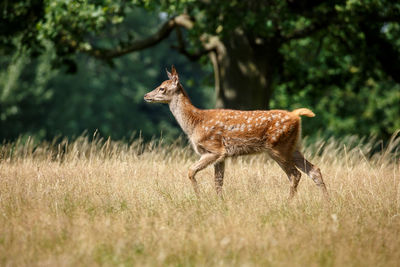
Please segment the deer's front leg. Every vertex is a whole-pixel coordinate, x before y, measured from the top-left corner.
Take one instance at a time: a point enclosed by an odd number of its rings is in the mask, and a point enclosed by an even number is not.
[[[215,172],[215,186],[217,194],[217,195],[221,196],[224,176],[225,162],[223,161],[221,161],[214,164]]]
[[[189,168],[189,171],[188,176],[190,180],[192,183],[194,190],[197,195],[199,194],[199,191],[196,179],[195,178],[196,173],[201,170],[205,168],[209,165],[213,163],[218,160],[220,156],[216,154],[208,153],[202,155],[199,161],[198,161]]]

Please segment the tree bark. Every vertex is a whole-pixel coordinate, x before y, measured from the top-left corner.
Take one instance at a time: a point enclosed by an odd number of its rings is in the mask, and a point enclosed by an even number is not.
[[[276,74],[281,70],[281,57],[279,53],[279,43],[273,39],[268,42],[258,40],[254,41],[248,37],[240,30],[236,30],[227,38],[222,40],[214,39],[209,42],[216,48],[210,55],[214,68],[216,99],[216,107],[248,110],[259,109],[268,109],[270,100],[273,90]]]

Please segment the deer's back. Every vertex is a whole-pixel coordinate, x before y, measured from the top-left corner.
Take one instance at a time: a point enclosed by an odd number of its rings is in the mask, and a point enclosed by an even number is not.
[[[288,142],[296,142],[299,130],[299,117],[294,115],[290,111],[280,110],[261,111],[263,110],[250,111],[220,110],[202,110],[200,115],[201,119],[198,122],[192,135],[189,137],[196,151],[200,154],[208,152],[225,154],[227,156],[231,156],[256,153],[282,145]]]

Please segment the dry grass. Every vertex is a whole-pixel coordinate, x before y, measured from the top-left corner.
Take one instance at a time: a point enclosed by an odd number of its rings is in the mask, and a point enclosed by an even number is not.
[[[294,201],[288,203],[289,183],[280,168],[264,156],[238,158],[228,162],[225,183],[225,200],[218,199],[214,192],[211,167],[198,174],[198,179],[202,191],[200,200],[196,198],[186,177],[186,171],[195,158],[189,147],[145,145],[138,141],[130,145],[100,140],[89,142],[83,137],[69,144],[66,140],[59,145],[43,143],[35,146],[31,141],[3,145],[0,150],[0,266],[61,266],[126,265],[149,266],[160,265],[243,266],[398,266],[400,259],[400,180],[398,154],[394,149],[400,142],[400,137],[393,139],[385,151],[371,158],[366,156],[374,146],[370,143],[361,147],[353,137],[343,141],[346,145],[332,140],[309,147],[306,153],[321,169],[332,198],[331,204],[325,203],[317,187],[304,175],[299,187],[299,192]]]

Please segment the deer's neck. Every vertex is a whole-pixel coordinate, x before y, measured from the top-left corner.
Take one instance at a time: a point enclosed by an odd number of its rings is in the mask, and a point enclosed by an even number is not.
[[[193,132],[195,127],[199,120],[199,110],[193,106],[189,98],[184,93],[180,93],[172,99],[172,100],[169,104],[169,108],[179,124],[185,133],[190,137]]]

